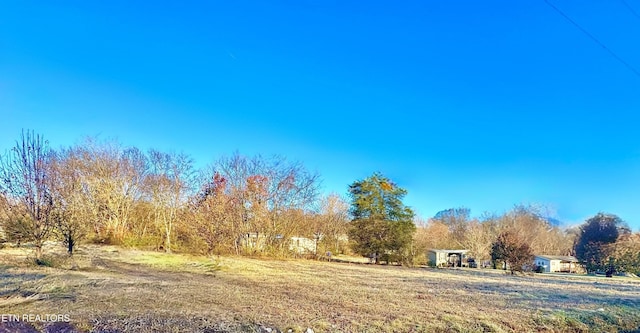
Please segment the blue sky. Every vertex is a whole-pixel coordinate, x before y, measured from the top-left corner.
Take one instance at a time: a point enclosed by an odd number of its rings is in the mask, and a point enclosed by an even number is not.
[[[71,145],[86,136],[117,139],[126,145],[190,153],[201,167],[236,150],[244,154],[282,154],[322,174],[324,191],[344,194],[349,184],[379,170],[409,191],[405,202],[426,218],[444,209],[466,205],[475,216],[487,211],[500,213],[520,203],[547,204],[558,218],[572,225],[600,211],[618,214],[636,230],[640,230],[640,133],[640,77],[550,7],[543,1],[410,1],[393,5],[387,1],[345,1],[277,0],[261,1],[154,2],[153,6],[129,1],[3,2],[0,14],[0,151],[9,148],[24,127],[40,132],[55,146]],[[549,0],[636,70],[640,70],[640,0],[623,1],[587,1]]]

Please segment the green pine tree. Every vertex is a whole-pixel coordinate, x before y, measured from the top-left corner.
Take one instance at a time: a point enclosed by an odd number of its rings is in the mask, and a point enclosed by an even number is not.
[[[361,255],[375,258],[376,265],[381,260],[388,262],[402,262],[410,244],[416,228],[413,222],[414,212],[408,207],[403,204],[402,199],[408,192],[404,189],[399,187],[387,178],[377,172],[364,180],[355,181],[349,188],[351,199],[351,213],[353,217],[349,231],[349,236],[352,243],[352,247],[355,252]]]

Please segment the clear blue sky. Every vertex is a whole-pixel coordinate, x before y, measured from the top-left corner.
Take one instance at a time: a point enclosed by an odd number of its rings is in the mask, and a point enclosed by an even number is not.
[[[19,135],[22,128],[33,129],[48,138],[54,147],[71,145],[85,136],[116,138],[125,145],[190,153],[200,166],[237,150],[244,154],[282,154],[322,174],[324,190],[345,194],[348,184],[379,170],[409,191],[406,202],[425,218],[450,207],[467,206],[475,216],[485,211],[502,212],[519,203],[548,204],[560,220],[574,224],[600,211],[618,214],[636,230],[640,230],[640,77],[543,1],[408,1],[398,5],[387,1],[240,0],[195,2],[70,1],[56,2],[2,1],[0,15],[0,150],[5,151]],[[612,1],[549,0],[631,66],[640,71],[640,0]]]

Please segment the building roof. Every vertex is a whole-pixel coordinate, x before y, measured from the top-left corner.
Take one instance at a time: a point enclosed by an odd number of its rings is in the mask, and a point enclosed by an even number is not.
[[[470,251],[468,250],[456,250],[438,249],[430,249],[429,251],[436,253],[465,253]]]
[[[534,257],[539,258],[540,258],[548,260],[557,260],[569,262],[579,262],[579,260],[573,256],[567,256],[547,255],[537,255]]]

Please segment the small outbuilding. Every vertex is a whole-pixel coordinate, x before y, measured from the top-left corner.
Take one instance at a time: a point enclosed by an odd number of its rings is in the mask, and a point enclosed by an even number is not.
[[[290,238],[290,242],[289,249],[297,254],[314,254],[317,249],[317,240],[299,236],[295,236]]]
[[[466,255],[469,250],[456,250],[436,249],[432,249],[428,251],[428,256],[429,262],[431,266],[440,267],[459,267],[466,266],[467,261],[467,257]]]
[[[534,265],[542,268],[541,271],[549,273],[550,272],[576,273],[582,271],[582,267],[579,262],[578,259],[573,256],[540,255],[536,255],[534,259]]]

